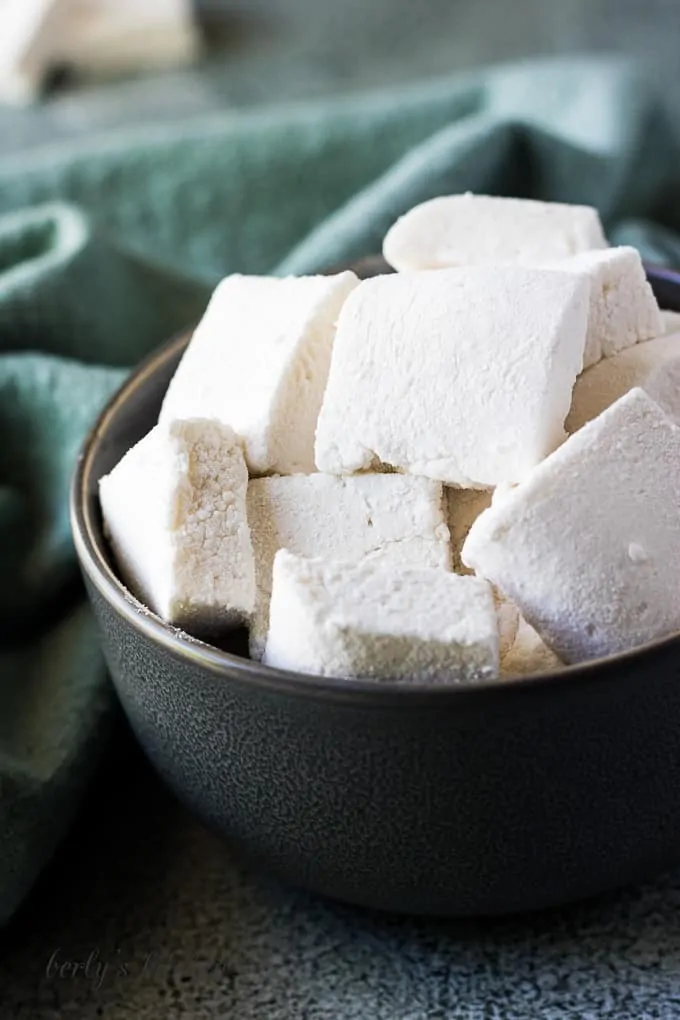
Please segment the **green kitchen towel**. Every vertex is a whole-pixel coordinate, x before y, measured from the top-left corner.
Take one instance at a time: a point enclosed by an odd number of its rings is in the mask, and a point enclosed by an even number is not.
[[[612,241],[636,243],[651,259],[680,265],[680,171],[678,136],[635,70],[618,62],[585,59],[504,67],[389,92],[298,107],[210,117],[204,121],[99,138],[74,148],[53,148],[0,163],[0,712],[0,923],[12,913],[65,831],[102,746],[113,703],[89,614],[83,606],[68,530],[66,492],[76,450],[99,408],[137,358],[201,315],[211,286],[228,271],[306,273],[379,249],[384,230],[411,205],[434,195],[466,189],[597,205]]]

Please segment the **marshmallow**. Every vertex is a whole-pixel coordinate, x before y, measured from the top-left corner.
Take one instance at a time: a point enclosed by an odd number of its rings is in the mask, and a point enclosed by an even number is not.
[[[307,476],[269,477],[251,481],[248,488],[248,517],[251,529],[256,563],[257,604],[250,635],[251,656],[261,658],[268,627],[272,566],[276,552],[283,547],[298,555],[329,557],[358,560],[365,556],[387,556],[400,566],[418,566],[451,570],[448,528],[445,523],[442,486],[430,480],[396,475],[367,475],[345,478],[316,474]]]
[[[202,48],[201,37],[195,18],[191,0],[70,0],[70,17],[66,29],[55,42],[55,59],[88,74],[115,74],[140,68],[158,68],[183,65],[194,62],[199,56]]]
[[[340,315],[328,383],[317,427],[316,463],[319,470],[344,475],[386,464],[398,469],[470,488],[487,488],[502,482],[516,482],[562,442],[574,381],[582,367],[589,302],[589,282],[577,274],[509,266],[455,269],[379,277],[363,282],[351,295]]]
[[[36,98],[50,72],[56,67],[68,66],[87,74],[114,74],[140,68],[176,66],[194,61],[201,52],[201,39],[190,0],[0,0],[0,102],[23,103]]]
[[[136,596],[163,619],[194,634],[211,634],[226,626],[245,621],[255,606],[255,569],[246,512],[247,471],[240,442],[230,428],[209,420],[174,421],[157,427],[128,452],[110,474],[100,480],[100,497],[105,527],[124,582]]]
[[[610,357],[639,342],[663,335],[664,325],[656,299],[647,279],[639,252],[633,247],[616,247],[599,251],[585,252],[555,264],[558,270],[583,274],[591,283],[590,309],[583,367],[587,368],[604,358]]]
[[[453,570],[459,574],[473,574],[462,562],[460,554],[467,535],[475,519],[491,505],[492,492],[486,491],[445,487],[447,521],[451,538],[451,547]],[[504,597],[498,589],[492,589],[498,618],[501,657],[508,652],[515,640],[519,623],[519,613],[516,607]]]
[[[579,376],[575,385],[572,398],[572,406],[566,422],[567,431],[572,434],[597,416],[632,388],[641,387],[680,425],[680,336],[664,336],[636,345],[611,358],[606,359],[588,369]]]
[[[524,481],[476,519],[462,552],[464,562],[498,586],[516,605],[550,648],[567,664],[623,651],[680,629],[680,429],[642,389],[635,388],[567,440]]]
[[[462,562],[460,553],[472,525],[478,516],[491,505],[492,493],[488,491],[458,488],[447,486],[445,489],[447,522],[450,534],[453,569],[456,573],[468,574],[472,573]]]
[[[351,271],[336,275],[278,279],[232,275],[219,285],[170,384],[161,410],[160,421],[197,416],[214,418],[232,427],[244,440],[245,456],[251,474],[279,473],[284,474],[313,471],[313,452],[315,428],[327,378],[336,321],[344,301],[359,281]]]
[[[69,3],[65,0],[1,0],[0,5],[0,102],[23,104],[35,99],[54,60],[53,50],[55,38],[62,38],[69,19]]]
[[[383,254],[388,263],[399,271],[429,269],[480,264],[513,264],[536,265],[561,259],[588,250],[605,248],[607,244],[597,212],[591,207],[477,195],[466,193],[432,199],[414,207],[394,224],[384,239]]]
[[[456,575],[441,570],[409,567],[398,569],[385,558],[357,563],[299,557],[280,549],[274,561],[270,623],[264,660],[269,666],[326,676],[450,684],[492,679],[498,675],[498,645],[497,624],[490,586],[481,579]]]
[[[492,590],[498,623],[500,656],[508,654],[516,639],[521,618],[518,608],[497,588],[492,585]]]
[[[518,629],[515,640],[508,652],[501,659],[501,677],[506,678],[542,673],[548,673],[563,668],[563,664],[559,658],[542,640],[535,630],[520,616]]]
[[[663,334],[668,335],[680,333],[680,312],[665,310],[661,312],[661,317],[663,325]]]

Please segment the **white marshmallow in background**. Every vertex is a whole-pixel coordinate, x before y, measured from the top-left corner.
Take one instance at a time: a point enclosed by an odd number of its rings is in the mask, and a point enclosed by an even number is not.
[[[367,475],[343,478],[320,474],[262,478],[250,482],[248,489],[248,514],[256,562],[257,606],[251,626],[250,647],[254,659],[262,656],[268,627],[272,566],[277,551],[282,548],[303,556],[358,560],[365,556],[390,558],[397,569],[408,566],[451,570],[449,534],[445,520],[442,485],[431,480],[395,475]]]
[[[246,511],[247,471],[240,441],[230,428],[208,420],[173,421],[155,428],[125,455],[115,468],[100,481],[100,497],[105,529],[119,566],[121,577],[132,593],[167,622],[199,635],[210,634],[224,627],[247,620],[255,605],[255,569]]]
[[[522,482],[476,520],[463,549],[463,561],[499,587],[517,606],[548,646],[566,663],[578,662],[627,650],[680,628],[680,429],[644,391],[636,387],[569,439]]]
[[[566,422],[567,431],[572,434],[594,418],[635,386],[643,389],[680,425],[680,336],[668,335],[636,345],[611,358],[607,358],[583,372],[577,380],[573,392],[571,409]]]
[[[70,16],[69,0],[0,0],[0,102],[23,104],[35,99],[53,62],[55,42],[64,36]]]
[[[484,580],[436,570],[410,567],[396,570],[394,563],[384,559],[354,563],[299,557],[280,549],[274,561],[270,624],[264,660],[268,666],[327,676],[449,684],[488,680],[498,676],[498,640],[496,615],[490,587]]]
[[[601,251],[585,252],[555,264],[558,270],[581,274],[590,281],[591,289],[589,317],[583,367],[587,368],[604,358],[608,358],[633,345],[663,335],[664,325],[658,304],[646,277],[639,251],[631,247],[615,247]]]
[[[212,417],[232,427],[243,439],[246,459],[251,474],[310,472],[314,470],[314,434],[326,383],[337,318],[344,303],[359,281],[352,271],[330,276],[276,278],[230,275],[218,286],[169,387],[160,413],[160,421],[197,416]]]
[[[78,73],[93,75],[115,74],[140,69],[180,66],[194,61],[199,55],[202,43],[190,0],[0,0],[0,102],[19,103],[35,100],[51,70],[67,65]]]
[[[536,265],[562,259],[587,250],[606,248],[607,244],[597,211],[590,207],[465,193],[435,198],[416,206],[395,222],[384,239],[383,254],[388,263],[399,271],[432,269],[480,264],[513,264]]]
[[[378,468],[381,464],[468,488],[489,488],[503,482],[517,482],[564,440],[563,424],[570,406],[573,384],[582,367],[590,295],[589,282],[578,274],[510,266],[495,266],[390,275],[364,281],[350,296],[340,315],[328,382],[317,427],[316,463],[319,470],[340,475]]]

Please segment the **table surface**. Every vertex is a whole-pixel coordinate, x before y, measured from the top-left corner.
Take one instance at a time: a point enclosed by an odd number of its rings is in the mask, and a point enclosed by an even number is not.
[[[350,909],[284,887],[236,862],[227,846],[195,821],[163,788],[128,740],[120,740],[65,846],[13,923],[4,930],[0,952],[0,1015],[22,1020],[129,1019],[356,1020],[477,1020],[574,1017],[667,1020],[680,1016],[680,873],[598,901],[528,918],[457,922],[407,920]],[[490,4],[469,0],[345,0],[329,5],[320,0],[201,0],[201,10],[213,42],[212,57],[203,68],[62,92],[29,111],[0,110],[0,155],[128,124],[176,120],[207,112],[350,90],[464,69],[485,61],[576,51],[632,52],[651,59],[652,72],[662,84],[674,84],[680,23],[678,0],[568,0],[513,0],[511,18],[495,16]],[[668,99],[680,111],[674,89]]]
[[[402,918],[360,910],[316,898],[253,872],[235,859],[226,843],[194,820],[162,787],[128,737],[119,737],[70,837],[0,941],[1,1016],[19,1020],[152,1020],[423,1020],[568,1020],[653,1020],[680,1017],[680,873],[587,903],[521,918],[453,921]]]

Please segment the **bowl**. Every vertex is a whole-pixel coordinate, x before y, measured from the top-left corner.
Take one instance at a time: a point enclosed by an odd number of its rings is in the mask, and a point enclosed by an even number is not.
[[[72,487],[72,525],[76,547],[110,671],[131,726],[154,766],[180,799],[252,862],[291,882],[327,896],[374,908],[430,915],[491,915],[536,909],[582,898],[650,876],[680,859],[680,636],[676,635],[627,653],[550,674],[464,687],[421,686],[328,679],[279,671],[249,660],[238,632],[222,648],[210,647],[167,626],[126,591],[117,576],[103,535],[96,483],[155,423],[165,391],[189,336],[178,338],[147,359],[115,394],[84,444]],[[650,278],[663,306],[680,310],[680,275],[650,268]],[[375,259],[359,264],[363,276],[387,270]]]

